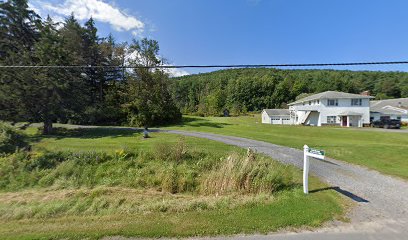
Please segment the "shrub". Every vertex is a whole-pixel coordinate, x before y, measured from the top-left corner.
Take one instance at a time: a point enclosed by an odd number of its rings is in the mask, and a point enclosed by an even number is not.
[[[6,123],[0,121],[0,153],[12,153],[19,149],[23,148],[27,146],[27,144],[24,140],[24,136],[21,134],[15,129],[10,125]]]

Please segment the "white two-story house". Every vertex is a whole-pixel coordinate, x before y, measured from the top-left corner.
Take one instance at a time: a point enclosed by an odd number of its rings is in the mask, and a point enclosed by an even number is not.
[[[289,104],[290,116],[294,124],[301,124],[315,126],[334,125],[338,125],[346,127],[361,127],[365,124],[370,124],[370,102],[371,96],[332,91],[327,91],[306,97]]]

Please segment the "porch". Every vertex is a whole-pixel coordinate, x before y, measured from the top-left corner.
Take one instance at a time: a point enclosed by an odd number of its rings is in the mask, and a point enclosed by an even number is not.
[[[362,114],[354,112],[348,111],[350,112],[345,112],[341,113],[338,115],[340,118],[340,125],[343,127],[363,127],[362,118]]]

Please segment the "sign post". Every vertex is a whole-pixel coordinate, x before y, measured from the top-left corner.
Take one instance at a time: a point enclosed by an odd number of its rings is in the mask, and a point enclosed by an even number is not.
[[[309,193],[308,188],[308,184],[309,164],[309,157],[311,157],[319,159],[324,160],[325,154],[325,152],[324,151],[311,148],[310,148],[306,145],[304,145],[304,157],[303,176],[303,190],[305,194],[308,194]]]

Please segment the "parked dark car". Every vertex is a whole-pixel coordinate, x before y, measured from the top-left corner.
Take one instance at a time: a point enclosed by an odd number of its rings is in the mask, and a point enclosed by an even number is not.
[[[372,127],[375,127],[389,129],[391,128],[396,129],[400,129],[401,127],[401,120],[395,119],[383,119],[381,120],[373,121],[371,124]]]

